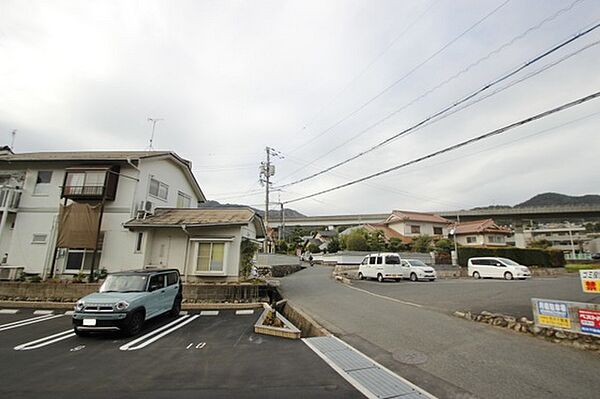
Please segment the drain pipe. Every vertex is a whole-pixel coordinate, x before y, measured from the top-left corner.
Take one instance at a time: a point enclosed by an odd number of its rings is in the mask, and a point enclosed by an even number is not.
[[[183,231],[187,236],[185,251],[183,269],[183,276],[184,282],[188,283],[187,282],[187,268],[188,258],[190,239],[190,234],[185,224],[184,223],[181,227]]]

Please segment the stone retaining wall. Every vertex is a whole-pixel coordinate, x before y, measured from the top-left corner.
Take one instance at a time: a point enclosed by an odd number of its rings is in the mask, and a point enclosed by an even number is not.
[[[74,302],[80,298],[93,292],[98,292],[100,283],[85,284],[67,283],[35,283],[13,282],[0,282],[0,300],[51,302]],[[277,295],[274,287],[266,284],[183,284],[183,290],[184,302],[188,303],[207,302],[230,302],[237,303],[270,302],[272,297]]]
[[[596,351],[600,351],[600,337],[596,337],[588,335],[571,332],[567,332],[550,328],[536,326],[534,322],[524,317],[518,319],[512,316],[484,311],[478,314],[474,314],[470,312],[465,312],[455,311],[454,316],[473,321],[489,324],[497,327],[509,329],[520,333],[524,333],[556,343],[566,345],[585,350]]]

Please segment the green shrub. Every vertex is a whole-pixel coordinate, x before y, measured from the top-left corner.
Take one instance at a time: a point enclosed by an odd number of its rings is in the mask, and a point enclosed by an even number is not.
[[[330,241],[327,246],[327,252],[331,253],[335,253],[339,251],[340,249],[340,241],[337,237],[333,237]]]
[[[566,264],[563,252],[558,250],[526,249],[511,247],[493,248],[485,247],[460,247],[458,252],[459,254],[458,261],[461,266],[466,266],[469,258],[474,257],[503,257],[511,259],[523,265],[529,266],[552,267],[562,267]]]
[[[433,238],[427,235],[420,235],[418,236],[413,238],[412,246],[412,251],[415,252],[427,253],[428,252],[432,249],[433,239]]]
[[[312,243],[308,245],[308,248],[307,248],[310,253],[320,253],[321,251],[318,245]]]
[[[368,234],[367,230],[361,229],[356,229],[349,234],[344,236],[343,240],[345,244],[345,249],[352,251],[369,251],[369,245],[367,240]]]

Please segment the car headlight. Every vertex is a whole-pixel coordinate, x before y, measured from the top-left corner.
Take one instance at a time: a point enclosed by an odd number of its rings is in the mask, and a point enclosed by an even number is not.
[[[83,310],[85,306],[85,302],[82,300],[78,300],[75,305],[74,310],[77,311],[81,311]]]
[[[129,303],[125,301],[118,301],[114,306],[115,310],[119,311],[123,311],[127,309],[129,307]]]

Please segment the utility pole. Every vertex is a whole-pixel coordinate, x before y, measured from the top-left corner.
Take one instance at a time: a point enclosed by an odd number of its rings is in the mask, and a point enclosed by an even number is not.
[[[269,211],[269,203],[270,195],[269,197],[270,187],[271,183],[270,178],[275,175],[275,166],[271,162],[271,156],[277,157],[283,159],[283,155],[276,150],[272,148],[267,146],[265,147],[266,157],[266,161],[261,162],[260,171],[260,182],[265,185],[265,213],[264,222],[266,226],[268,234]],[[264,251],[268,253],[269,247],[269,238],[267,233],[267,236],[265,240]]]
[[[151,138],[150,138],[148,150],[151,151],[153,150],[153,142],[155,131],[155,127],[157,123],[165,119],[161,118],[154,118],[148,117],[147,120],[152,123],[152,129]]]
[[[572,232],[572,227],[570,222],[569,221],[565,221],[566,225],[568,229],[570,239],[572,255],[573,259],[576,259],[576,254],[575,249]]]
[[[10,148],[13,152],[14,150],[14,146],[17,130],[18,129],[13,129],[11,133],[11,143]]]

